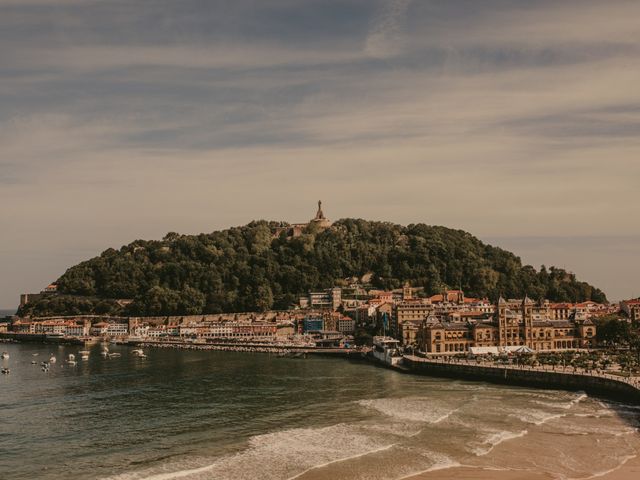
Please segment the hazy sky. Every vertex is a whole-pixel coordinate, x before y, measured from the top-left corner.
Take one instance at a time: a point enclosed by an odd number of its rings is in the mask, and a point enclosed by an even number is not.
[[[243,224],[253,219],[305,221],[315,214],[315,202],[322,198],[328,218],[357,217],[407,223],[423,222],[461,228],[520,255],[525,263],[563,266],[605,290],[611,300],[640,295],[640,1],[597,0],[349,0],[0,0],[0,307],[15,307],[21,291],[37,291],[77,262],[139,238],[159,238],[169,231],[195,233]]]

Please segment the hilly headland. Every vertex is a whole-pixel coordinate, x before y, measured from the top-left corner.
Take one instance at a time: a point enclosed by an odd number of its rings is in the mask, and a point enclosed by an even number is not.
[[[393,289],[408,284],[427,295],[458,287],[469,295],[494,301],[501,295],[514,298],[524,297],[575,302],[590,300],[602,303],[607,302],[603,291],[576,278],[574,274],[559,268],[524,265],[518,256],[498,247],[486,244],[465,231],[419,223],[405,226],[392,223],[348,218],[333,222],[326,219],[320,204],[317,214],[311,221],[301,224],[260,220],[246,225],[198,235],[183,235],[172,232],[160,240],[136,240],[118,249],[110,248],[95,257],[71,267],[55,282],[56,294],[43,296],[21,306],[18,315],[26,316],[97,314],[112,315],[181,315],[286,309],[297,302],[299,295],[309,291],[363,281],[376,288]]]

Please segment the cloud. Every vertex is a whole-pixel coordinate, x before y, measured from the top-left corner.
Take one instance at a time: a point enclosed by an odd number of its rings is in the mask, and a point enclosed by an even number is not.
[[[636,178],[640,178],[640,122],[638,2],[511,2],[506,0],[427,2],[304,1],[237,1],[225,8],[199,2],[94,2],[63,8],[42,0],[27,5],[0,3],[0,221],[6,226],[0,261],[14,272],[1,290],[0,305],[13,305],[17,293],[12,285],[40,287],[43,279],[37,261],[24,261],[29,251],[60,260],[47,266],[47,279],[86,254],[138,238],[156,238],[171,230],[200,232],[261,218],[301,221],[312,215],[314,202],[322,196],[331,218],[354,216],[408,223],[421,221],[461,228],[486,237],[639,235]],[[591,268],[584,274],[615,298],[622,284]],[[539,254],[558,258],[558,248],[541,241]],[[611,259],[629,258],[612,247]]]
[[[366,38],[364,51],[367,56],[378,58],[382,58],[394,55],[400,52],[403,40],[403,33],[402,28],[405,21],[408,10],[412,0],[386,0],[383,5],[380,12],[376,14],[369,32]]]

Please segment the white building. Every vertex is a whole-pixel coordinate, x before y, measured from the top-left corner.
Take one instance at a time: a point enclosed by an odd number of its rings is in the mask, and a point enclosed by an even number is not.
[[[129,331],[127,323],[112,323],[108,325],[106,332],[107,336],[115,337],[124,336],[128,335]]]

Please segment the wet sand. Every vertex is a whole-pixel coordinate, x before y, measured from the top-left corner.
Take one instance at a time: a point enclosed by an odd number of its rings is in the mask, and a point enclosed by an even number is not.
[[[458,480],[462,479],[467,480],[557,480],[553,475],[523,470],[501,470],[489,468],[475,467],[454,467],[446,469],[427,472],[406,478],[413,480]],[[640,456],[629,460],[621,466],[607,473],[599,472],[587,477],[582,477],[582,479],[597,478],[603,480],[636,480],[640,478]]]

